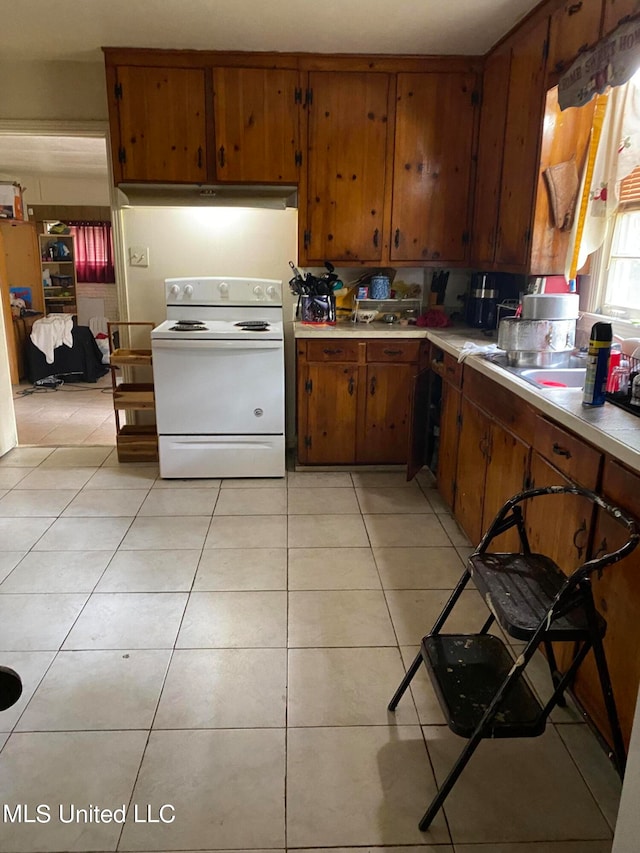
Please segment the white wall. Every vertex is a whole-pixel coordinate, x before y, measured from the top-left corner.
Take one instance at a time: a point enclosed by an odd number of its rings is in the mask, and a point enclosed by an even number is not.
[[[0,301],[0,457],[17,444],[17,436],[11,383],[10,381],[9,362],[5,329],[3,319],[3,307]]]
[[[59,61],[41,62],[30,61],[18,62],[0,62],[0,117],[4,120],[69,120],[74,121],[107,120],[108,114],[104,64]],[[52,40],[56,38],[56,7],[52,4],[50,27]]]

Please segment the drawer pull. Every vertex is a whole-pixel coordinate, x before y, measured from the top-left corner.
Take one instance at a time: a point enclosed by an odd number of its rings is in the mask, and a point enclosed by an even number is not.
[[[568,459],[572,458],[572,454],[568,449],[564,448],[556,442],[553,445],[553,453],[560,456],[564,457]]]
[[[377,380],[375,376],[374,375],[371,379],[370,386],[370,396],[374,396],[376,392]]]
[[[568,8],[568,15],[571,16],[577,13],[581,10],[583,4],[581,0],[580,2],[572,3]]]
[[[323,348],[323,353],[327,355],[336,355],[340,354],[344,351],[340,348],[336,349],[325,348],[324,350]]]
[[[393,350],[389,349],[384,349],[383,352],[386,355],[393,356],[402,355],[403,351],[404,350],[398,349]]]
[[[454,367],[450,365],[447,365],[445,368],[446,372],[450,374],[454,374],[456,372]]]
[[[355,387],[355,383],[354,378],[352,375],[349,380],[348,387],[348,392],[350,396],[353,396]]]
[[[585,545],[579,545],[577,541],[581,533],[587,533],[587,528],[586,521],[584,518],[580,526],[575,532],[573,538],[573,544],[576,549],[578,553],[578,557],[580,560],[585,549]]]

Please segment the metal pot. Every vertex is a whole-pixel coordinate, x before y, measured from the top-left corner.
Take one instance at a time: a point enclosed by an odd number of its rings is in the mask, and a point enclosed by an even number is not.
[[[508,365],[514,367],[562,368],[570,365],[572,350],[568,350],[559,352],[547,351],[507,351],[506,356]]]
[[[575,342],[576,320],[529,320],[521,318],[502,318],[498,332],[498,347],[510,351],[518,350],[531,351],[557,351],[573,349]]]
[[[537,320],[576,320],[579,315],[579,294],[566,293],[564,294],[550,293],[548,294],[527,294],[522,297],[522,319]]]

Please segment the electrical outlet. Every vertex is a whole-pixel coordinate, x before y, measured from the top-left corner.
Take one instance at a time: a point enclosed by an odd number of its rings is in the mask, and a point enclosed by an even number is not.
[[[140,246],[129,246],[129,262],[130,266],[147,267],[149,266],[149,251],[148,247]]]

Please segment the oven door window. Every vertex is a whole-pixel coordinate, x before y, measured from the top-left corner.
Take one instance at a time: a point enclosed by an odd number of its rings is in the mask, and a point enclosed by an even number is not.
[[[153,365],[158,433],[168,435],[208,434],[231,435],[281,434],[284,429],[284,370],[282,341],[220,341],[156,340],[153,344]]]

